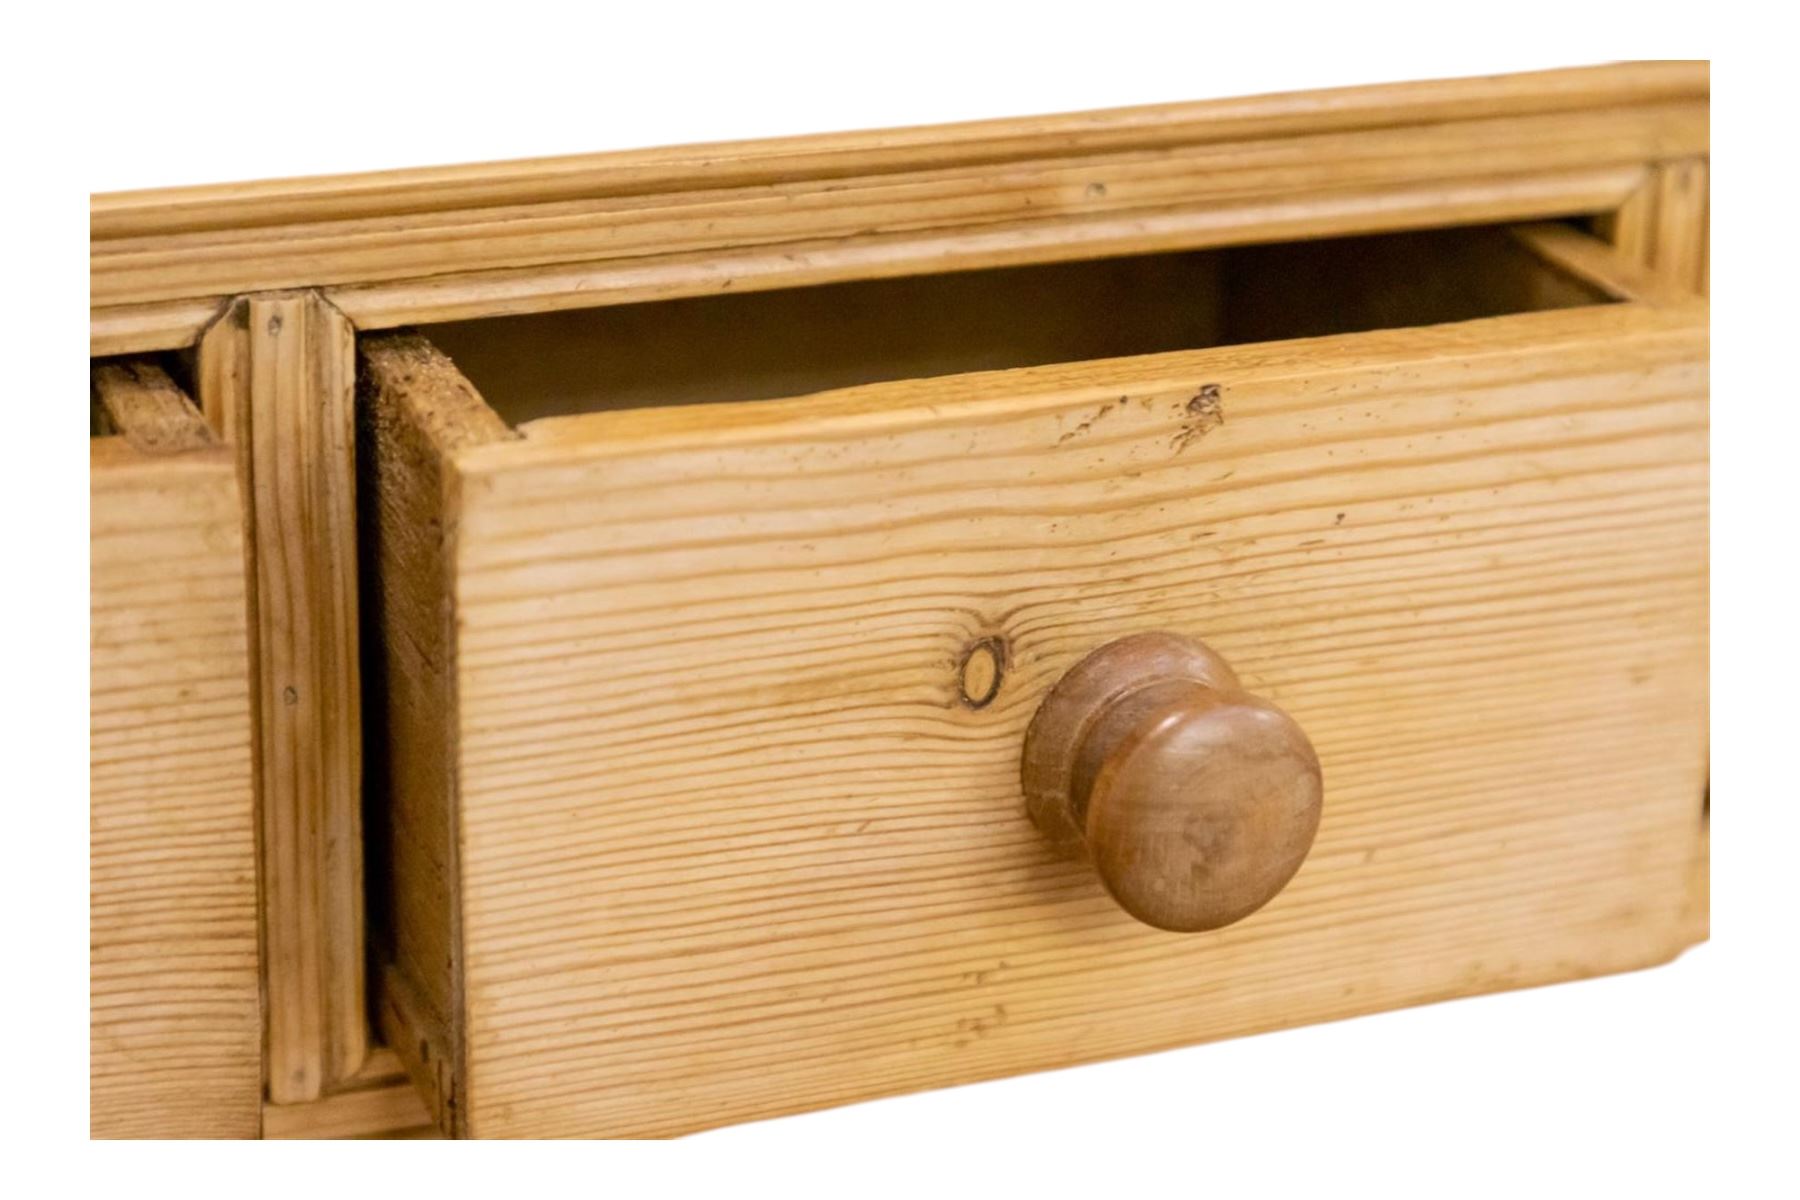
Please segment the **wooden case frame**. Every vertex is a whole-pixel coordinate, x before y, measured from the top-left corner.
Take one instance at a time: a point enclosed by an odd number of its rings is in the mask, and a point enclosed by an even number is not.
[[[249,557],[298,564],[290,574],[251,576],[265,933],[288,950],[264,957],[269,1133],[316,1129],[346,1132],[344,1111],[374,1112],[369,1129],[414,1122],[419,1111],[342,1097],[404,1093],[391,1054],[365,1047],[362,964],[343,939],[360,937],[359,866],[323,843],[355,836],[359,789],[356,562],[345,530],[355,511],[349,395],[354,333],[408,324],[883,276],[1441,225],[1588,215],[1628,261],[1675,289],[1707,291],[1708,65],[1662,61],[1057,116],[353,176],[119,193],[91,200],[90,351],[96,356],[186,351],[201,405],[216,431],[239,448]],[[333,665],[292,694],[280,666],[319,658]],[[304,914],[279,900],[284,872],[319,902]],[[332,734],[295,740],[280,723],[308,717]],[[272,781],[266,765],[279,759],[294,768]]]

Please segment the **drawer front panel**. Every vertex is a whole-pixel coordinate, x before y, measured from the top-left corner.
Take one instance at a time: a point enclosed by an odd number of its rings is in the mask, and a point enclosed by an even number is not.
[[[445,870],[453,978],[401,980],[429,1000],[456,1130],[477,1135],[654,1135],[1665,960],[1690,939],[1680,908],[1702,827],[1707,467],[1706,307],[1615,305],[1424,328],[868,387],[791,401],[553,418],[443,453],[445,633],[443,746],[455,778]],[[1024,729],[1052,682],[1097,645],[1145,629],[1203,638],[1308,731],[1324,769],[1324,813],[1310,857],[1274,902],[1236,926],[1192,936],[1147,929],[1117,909],[1086,865],[1051,850],[1026,818],[1018,765]],[[977,645],[995,653],[999,683],[967,696],[962,662]]]
[[[225,446],[167,454],[136,448],[121,436],[91,443],[90,738],[90,1085],[91,1131],[94,1137],[256,1137],[259,1131],[262,1082],[251,733],[242,509],[231,450]]]

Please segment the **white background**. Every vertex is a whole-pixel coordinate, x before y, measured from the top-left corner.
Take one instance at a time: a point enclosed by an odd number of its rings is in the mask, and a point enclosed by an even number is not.
[[[1178,1192],[1478,1194],[1796,1194],[1790,849],[1794,844],[1795,503],[1791,296],[1791,68],[1771,22],[1739,28],[1732,5],[1278,5],[1247,11],[1104,0],[1082,5],[358,5],[150,4],[11,14],[5,113],[9,140],[8,409],[7,544],[14,567],[6,724],[18,748],[4,878],[13,933],[6,1119],[20,1179],[49,1164],[111,1189],[274,1195],[419,1190],[472,1194],[670,1190],[844,1194]],[[1662,56],[1715,58],[1714,790],[1718,803],[1715,942],[1651,972],[1428,1007],[1166,1054],[889,1100],[722,1131],[666,1146],[426,1148],[422,1146],[82,1147],[74,1161],[58,1145],[85,1138],[85,672],[84,460],[84,192],[987,117]]]

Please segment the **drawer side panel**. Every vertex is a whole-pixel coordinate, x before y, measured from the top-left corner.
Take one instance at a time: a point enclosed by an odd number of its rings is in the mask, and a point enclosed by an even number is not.
[[[447,459],[462,446],[511,436],[445,358],[419,336],[395,335],[363,339],[357,366],[364,579],[371,624],[367,655],[371,774],[380,818],[374,822],[371,885],[378,954],[384,964],[378,1004],[383,1033],[422,1090],[434,1119],[447,1131],[456,1131],[463,1055],[456,1029],[461,1010],[459,910],[453,901],[458,871],[455,795],[455,693],[447,556],[456,531],[447,511],[456,481]]]

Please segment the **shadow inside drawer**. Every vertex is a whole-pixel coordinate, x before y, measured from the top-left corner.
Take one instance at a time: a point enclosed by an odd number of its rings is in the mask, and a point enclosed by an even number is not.
[[[868,383],[1446,322],[1606,302],[1608,296],[1548,264],[1500,227],[1471,227],[870,280],[442,324],[425,329],[507,423],[613,409],[784,397]]]

